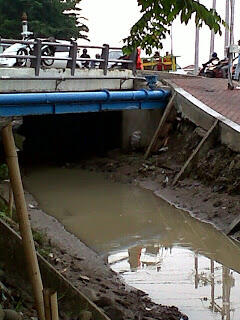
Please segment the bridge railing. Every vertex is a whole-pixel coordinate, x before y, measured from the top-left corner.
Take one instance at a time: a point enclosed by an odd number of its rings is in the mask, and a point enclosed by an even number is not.
[[[35,76],[39,76],[40,70],[42,66],[47,67],[51,67],[54,63],[54,61],[66,61],[66,68],[71,68],[71,76],[74,76],[76,68],[78,68],[80,63],[93,62],[98,64],[98,68],[103,70],[103,74],[107,76],[108,69],[110,69],[109,64],[121,64],[125,66],[124,68],[131,69],[134,75],[136,74],[136,52],[134,52],[126,59],[110,59],[109,54],[110,50],[122,50],[122,48],[114,47],[110,47],[107,43],[102,46],[78,45],[76,41],[63,41],[66,43],[61,43],[53,41],[49,41],[40,39],[23,40],[3,39],[0,38],[0,45],[6,46],[14,44],[22,44],[23,46],[17,50],[16,54],[4,54],[4,51],[0,56],[0,58],[15,58],[16,62],[21,61],[26,62],[30,60],[30,67],[35,69]],[[78,52],[82,48],[100,50],[100,58],[80,58]],[[56,57],[55,54],[58,48],[63,48],[67,48],[65,52],[68,52],[68,56],[64,57]],[[21,54],[17,54],[21,50],[22,48]]]

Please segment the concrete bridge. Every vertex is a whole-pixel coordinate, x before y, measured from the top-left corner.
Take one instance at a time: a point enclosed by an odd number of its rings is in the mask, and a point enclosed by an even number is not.
[[[110,59],[110,52],[121,49],[104,45],[99,47],[95,46],[84,46],[89,49],[100,50],[100,59],[80,58],[77,53],[83,46],[78,46],[75,42],[61,43],[41,41],[40,39],[30,40],[11,40],[1,39],[0,43],[11,45],[16,43],[28,50],[28,55],[24,55],[19,51],[14,54],[6,54],[0,58],[13,59],[21,62],[25,61],[25,67],[0,67],[0,128],[4,126],[15,117],[49,115],[91,113],[99,113],[107,111],[119,111],[122,125],[121,135],[124,149],[129,144],[129,136],[136,130],[141,130],[143,134],[142,141],[143,147],[147,145],[164,108],[167,104],[170,91],[166,89],[149,90],[146,81],[145,75],[137,75],[136,68],[136,51],[124,59]],[[53,46],[62,50],[68,50],[67,56],[59,57],[55,55],[43,55],[42,48],[48,46]],[[76,68],[86,60],[97,64],[97,68]],[[65,62],[65,68],[54,68],[54,60]],[[113,64],[119,65],[116,69],[112,68]],[[44,61],[50,60],[49,67]]]
[[[145,77],[136,77],[136,64],[137,52],[133,52],[132,54],[121,59],[110,59],[110,52],[117,50],[121,52],[121,48],[110,47],[107,43],[102,46],[87,46],[88,49],[101,50],[100,58],[83,58],[78,56],[78,51],[86,46],[78,46],[76,42],[62,41],[47,42],[40,39],[24,40],[0,39],[0,44],[9,45],[13,44],[19,46],[17,52],[11,52],[3,53],[0,58],[2,65],[12,64],[13,68],[0,68],[0,93],[4,93],[0,98],[0,116],[16,116],[21,115],[84,112],[93,112],[110,110],[141,109],[152,109],[164,107],[164,100],[166,103],[169,92],[165,91],[154,92],[150,91],[120,93],[123,90],[134,90],[134,81],[139,80],[145,80]],[[60,61],[66,68],[53,68],[56,62]],[[89,67],[91,62],[94,68],[80,68],[81,65],[85,66],[86,61]],[[112,69],[112,64],[116,64],[117,69]],[[96,92],[100,90],[109,90],[101,93]],[[113,90],[119,90],[119,92],[110,93]],[[87,95],[79,92],[89,92]],[[65,92],[61,94],[56,94],[56,92]],[[16,68],[19,65],[26,66]],[[61,52],[60,56],[56,55]]]

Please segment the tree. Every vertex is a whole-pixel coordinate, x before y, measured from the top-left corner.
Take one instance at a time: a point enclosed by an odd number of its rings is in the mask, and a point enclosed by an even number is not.
[[[23,12],[27,12],[28,20],[29,30],[34,32],[34,36],[39,37],[46,37],[53,36],[59,39],[82,38],[88,38],[84,32],[88,32],[87,26],[82,22],[84,18],[80,16],[81,9],[76,6],[82,1],[80,0],[11,0],[11,7],[7,0],[0,0],[0,36],[6,38],[21,38],[22,27],[21,23],[21,19]]]
[[[125,46],[124,50],[128,52],[139,46],[143,49],[145,49],[147,54],[151,54],[153,49],[153,48],[162,49],[162,40],[165,39],[170,32],[170,27],[175,19],[179,16],[182,23],[187,24],[193,15],[195,15],[195,22],[200,28],[204,23],[216,33],[221,34],[221,26],[224,22],[218,14],[212,9],[208,10],[205,6],[201,4],[196,0],[138,0],[138,4],[141,8],[142,16],[131,29],[130,36],[124,39]]]

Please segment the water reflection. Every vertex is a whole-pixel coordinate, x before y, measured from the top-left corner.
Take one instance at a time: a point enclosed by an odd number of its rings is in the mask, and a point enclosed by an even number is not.
[[[128,283],[147,292],[156,302],[163,303],[163,296],[159,295],[158,286],[162,292],[164,287],[168,286],[167,293],[171,295],[173,299],[181,301],[181,297],[178,297],[178,287],[181,282],[185,283],[184,299],[190,299],[192,304],[191,308],[196,308],[194,312],[183,304],[179,307],[195,319],[202,319],[203,315],[203,311],[200,306],[202,305],[206,315],[208,315],[208,319],[215,319],[228,320],[239,319],[240,313],[239,304],[240,300],[234,291],[231,299],[231,292],[237,282],[238,288],[240,284],[240,275],[228,268],[216,262],[212,259],[193,252],[187,249],[177,248],[167,248],[159,243],[142,246],[137,245],[130,248],[126,251],[122,251],[109,256],[109,263],[114,270],[120,272]],[[171,277],[166,279],[166,271],[172,272]],[[179,262],[185,258],[184,266]],[[152,289],[155,285],[156,289],[155,294]],[[186,281],[191,285],[186,286]],[[188,256],[186,262],[186,251]],[[187,271],[188,277],[185,276]]]

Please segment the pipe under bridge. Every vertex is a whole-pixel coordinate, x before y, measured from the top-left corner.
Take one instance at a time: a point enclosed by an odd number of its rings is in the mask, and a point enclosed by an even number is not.
[[[57,114],[78,113],[109,111],[115,111],[150,109],[162,109],[166,107],[170,94],[170,90],[165,89],[149,90],[142,89],[137,91],[111,91],[105,90],[94,92],[72,92],[38,93],[8,93],[0,94],[0,117],[22,116],[35,115]]]

